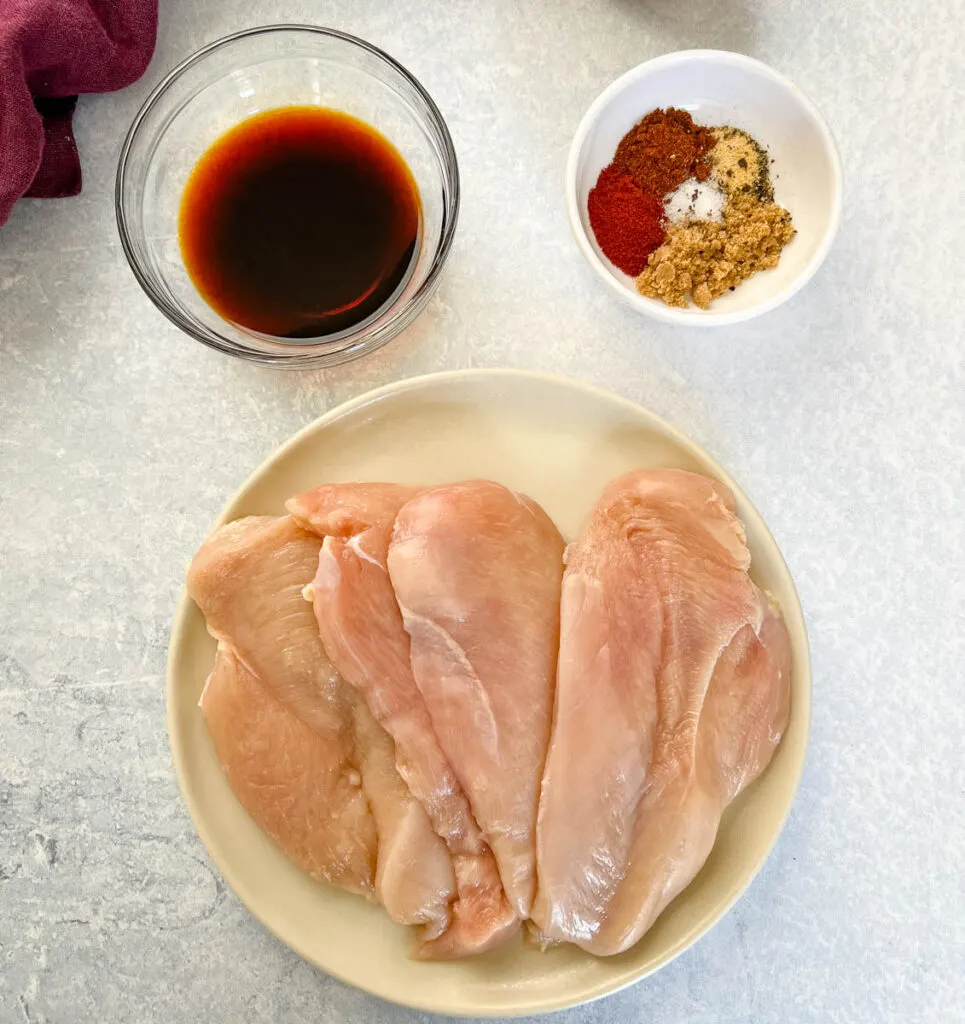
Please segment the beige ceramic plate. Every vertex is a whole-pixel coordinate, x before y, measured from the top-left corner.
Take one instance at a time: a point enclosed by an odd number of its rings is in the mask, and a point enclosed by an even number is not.
[[[801,772],[809,730],[811,687],[807,638],[799,601],[778,547],[757,512],[718,464],[655,415],[619,397],[562,378],[510,371],[467,371],[406,380],[348,402],[301,431],[254,473],[224,510],[218,524],[248,514],[282,514],[286,497],[325,481],[382,480],[430,484],[472,477],[489,477],[530,495],[545,507],[567,539],[573,538],[606,482],[632,468],[671,466],[704,472],[731,485],[747,530],[756,581],[780,600],[793,642],[793,700],[790,727],[768,771],[726,811],[715,848],[703,870],[632,951],[609,959],[597,959],[572,947],[540,953],[519,944],[458,963],[421,963],[407,959],[408,936],[377,907],[308,879],[262,834],[236,802],[219,767],[197,704],[215,647],[194,604],[182,597],[170,646],[167,683],[168,725],[176,770],[189,810],[209,853],[232,888],[259,919],[294,950],[335,977],[388,1000],[423,1010],[470,1016],[508,1016],[560,1009],[610,993],[655,971],[696,941],[728,910],[761,867],[786,818]]]

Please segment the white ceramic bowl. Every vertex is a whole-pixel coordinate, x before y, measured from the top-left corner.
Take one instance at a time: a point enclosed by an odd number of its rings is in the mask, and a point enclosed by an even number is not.
[[[740,54],[711,50],[692,50],[668,54],[635,67],[611,84],[592,104],[579,125],[570,150],[565,179],[568,216],[580,250],[596,273],[618,297],[640,312],[662,322],[692,326],[719,326],[749,319],[775,308],[807,284],[827,255],[839,225],[842,195],[842,173],[838,150],[825,119],[796,85],[763,63]],[[758,273],[712,303],[710,310],[671,307],[636,292],[633,279],[619,271],[602,255],[589,223],[586,199],[601,170],[611,161],[621,138],[649,111],[670,106],[688,110],[698,123],[711,126],[728,124],[746,130],[769,151],[774,161],[771,167],[777,202],[791,212],[797,235],[782,253],[778,268]]]

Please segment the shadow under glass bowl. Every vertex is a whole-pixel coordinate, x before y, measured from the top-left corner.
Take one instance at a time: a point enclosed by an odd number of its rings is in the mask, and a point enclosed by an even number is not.
[[[435,290],[452,244],[458,214],[460,191],[457,161],[449,131],[435,103],[417,80],[395,60],[367,42],[335,30],[301,25],[276,25],[239,32],[205,46],[169,73],[147,99],[134,121],[121,150],[115,188],[116,213],[122,246],[138,281],[161,312],[190,336],[220,351],[263,364],[299,368],[333,366],[380,348],[413,322]],[[298,105],[324,106],[351,114],[378,130],[396,147],[413,174],[421,199],[421,224],[414,263],[401,289],[370,318],[341,332],[314,339],[281,339],[249,330],[223,318],[200,296],[185,267],[179,244],[178,216],[185,185],[198,160],[221,135],[250,116],[275,108]]]

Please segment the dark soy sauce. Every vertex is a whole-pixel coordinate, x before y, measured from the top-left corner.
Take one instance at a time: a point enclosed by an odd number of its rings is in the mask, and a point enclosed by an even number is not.
[[[364,122],[340,112],[322,107],[289,107],[267,111],[249,118],[220,137],[200,159],[186,185],[180,208],[179,231],[182,256],[189,275],[208,304],[224,318],[250,329],[283,338],[322,338],[354,326],[378,311],[406,278],[417,254],[421,216],[418,188],[401,155],[387,139]]]

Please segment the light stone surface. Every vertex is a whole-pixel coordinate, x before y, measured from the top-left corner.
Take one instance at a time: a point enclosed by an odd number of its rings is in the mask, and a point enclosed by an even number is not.
[[[331,1022],[401,1024],[429,1019],[349,990],[307,965],[262,929],[221,881],[193,830],[173,777],[164,724],[165,647],[185,564],[221,506],[252,468],[295,430],[344,399],[406,375],[473,365],[550,369],[611,388],[654,409],[719,457],[757,503],[785,552],[809,617],[815,673],[813,740],[801,790],[776,851],[743,900],[706,939],[654,977],[603,1002],[559,1015],[561,1024],[965,1021],[965,774],[962,666],[965,661],[965,379],[961,260],[963,231],[960,17],[959,4],[820,0],[555,0],[460,2],[257,0],[242,4],[165,0],[156,55],[143,81],[121,94],[80,99],[76,121],[86,187],[78,199],[22,202],[0,234],[0,1024]],[[211,352],[178,333],[140,292],[117,243],[112,202],[114,165],[123,134],[140,103],[166,70],[201,44],[240,27],[280,21],[317,21],[366,36],[406,63],[436,97],[456,139],[465,194],[455,249],[439,293],[416,326],[377,355],[334,371],[296,374],[259,369]],[[841,235],[818,277],[785,307],[752,323],[708,332],[653,325],[618,305],[586,267],[568,233],[560,187],[570,135],[596,92],[632,64],[692,45],[735,49],[761,58],[792,77],[824,110],[840,143],[847,182]]]

